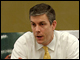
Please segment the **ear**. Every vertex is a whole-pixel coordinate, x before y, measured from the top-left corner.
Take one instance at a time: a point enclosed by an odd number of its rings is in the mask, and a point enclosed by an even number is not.
[[[55,19],[52,24],[52,29],[55,30],[57,23],[57,21]]]

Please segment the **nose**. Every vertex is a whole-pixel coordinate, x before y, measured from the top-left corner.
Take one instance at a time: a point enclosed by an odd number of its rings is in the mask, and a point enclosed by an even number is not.
[[[40,26],[37,25],[36,28],[36,32],[40,32]]]

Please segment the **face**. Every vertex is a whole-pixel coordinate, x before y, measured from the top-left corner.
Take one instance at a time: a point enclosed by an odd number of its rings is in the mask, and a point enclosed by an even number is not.
[[[32,30],[36,40],[39,44],[46,45],[47,45],[52,41],[53,37],[53,30],[55,29],[56,25],[56,21],[55,19],[51,25],[50,24],[50,23],[46,15],[47,14],[42,14],[44,15],[32,16],[30,17],[31,25]]]

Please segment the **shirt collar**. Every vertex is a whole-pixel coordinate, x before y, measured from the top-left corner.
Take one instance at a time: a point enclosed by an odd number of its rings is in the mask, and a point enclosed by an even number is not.
[[[53,38],[54,39],[50,42],[51,43],[46,46],[53,51],[54,51],[55,43],[55,33]],[[44,46],[42,44],[38,44],[36,40],[36,49],[38,50]]]
[[[54,37],[53,40],[50,42],[51,43],[46,46],[51,49],[53,51],[54,51],[55,43],[55,35],[54,33]]]
[[[36,49],[38,50],[44,46],[42,44],[38,44],[36,40]]]

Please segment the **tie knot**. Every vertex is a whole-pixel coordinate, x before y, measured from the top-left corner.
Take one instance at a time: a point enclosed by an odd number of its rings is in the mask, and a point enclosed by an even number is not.
[[[48,51],[48,47],[47,46],[43,46],[43,48],[45,51],[46,53]]]
[[[45,51],[44,58],[42,59],[51,59],[50,55],[48,51],[48,47],[47,46],[43,46],[43,48]]]

